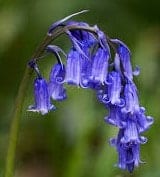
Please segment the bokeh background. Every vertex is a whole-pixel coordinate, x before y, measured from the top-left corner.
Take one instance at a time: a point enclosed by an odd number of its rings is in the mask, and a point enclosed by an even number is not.
[[[109,146],[108,142],[109,138],[116,135],[117,129],[105,124],[103,118],[107,115],[107,111],[104,106],[98,103],[95,96],[92,91],[68,86],[68,99],[63,102],[55,103],[57,110],[44,116],[32,113],[26,111],[28,106],[33,103],[33,86],[34,74],[28,87],[22,115],[21,116],[21,126],[16,155],[16,177],[126,177],[130,176],[135,177],[160,177],[160,125],[160,81],[159,77],[160,67],[160,14],[159,10],[160,4],[159,0],[148,1],[144,0],[74,0],[16,0],[12,1],[8,0],[1,0],[0,3],[0,176],[3,176],[4,172],[5,159],[7,150],[9,130],[11,123],[13,107],[20,82],[22,78],[26,64],[34,52],[36,47],[42,40],[50,24],[72,13],[85,9],[90,9],[88,13],[72,18],[79,21],[85,21],[92,25],[96,24],[112,38],[118,38],[122,40],[128,45],[132,52],[132,61],[133,65],[139,65],[141,69],[141,75],[134,79],[138,87],[141,105],[145,106],[147,110],[147,114],[151,115],[155,118],[155,122],[149,131],[144,134],[149,140],[147,144],[141,146],[141,157],[146,163],[142,165],[131,174],[127,172],[122,171],[115,167],[117,156],[115,149]],[[41,71],[47,77],[50,69],[55,60],[52,55],[40,62]],[[67,51],[70,44],[66,37],[62,37],[55,41]]]

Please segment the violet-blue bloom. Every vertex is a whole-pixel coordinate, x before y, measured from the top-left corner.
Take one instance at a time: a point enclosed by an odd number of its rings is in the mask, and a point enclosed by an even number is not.
[[[92,61],[91,76],[89,78],[91,82],[96,83],[101,83],[103,86],[106,82],[106,78],[108,73],[108,65],[109,55],[108,51],[103,49],[104,48],[99,47],[96,52],[94,56],[93,55],[92,59],[91,63]]]
[[[125,118],[126,120],[126,115],[122,114],[121,112],[121,108],[118,106],[114,105],[110,105],[108,109],[109,109],[109,115],[104,118],[105,122],[106,122],[119,128],[123,128],[126,126],[126,122]]]
[[[132,114],[138,112],[139,112],[140,108],[139,103],[137,92],[137,89],[135,85],[132,81],[128,81],[128,84],[127,82],[124,88],[124,92],[125,106],[122,110],[123,111],[127,113],[130,112]]]
[[[63,84],[65,76],[65,66],[58,63],[59,64],[55,64],[52,68],[51,72],[50,73],[50,80],[48,86],[49,91],[49,95],[50,95],[52,99],[60,101],[66,99],[66,91],[64,87],[63,88]]]
[[[134,79],[133,78],[132,66],[130,61],[131,55],[130,51],[126,45],[121,41],[117,39],[111,39],[112,42],[118,45],[117,50],[117,52],[120,58],[123,68],[122,70],[123,70],[125,76],[130,80]]]
[[[80,53],[78,53],[76,49],[72,48],[68,54],[67,59],[66,69],[66,73],[65,82],[67,82],[68,84],[79,85],[77,86],[81,85],[81,58],[82,60],[81,56],[82,57]]]
[[[126,122],[126,126],[124,128],[124,134],[120,141],[123,143],[127,143],[126,144],[131,142],[140,143],[139,134],[136,123],[135,124],[134,120],[131,119],[133,118],[130,118],[129,114],[128,114]]]
[[[153,118],[150,116],[146,116],[145,113],[145,109],[142,107],[140,107],[140,111],[138,113],[134,114],[134,119],[137,123],[137,127],[140,134],[141,133],[147,130],[153,123]]]
[[[126,143],[123,141],[125,134],[124,136],[125,129],[120,129],[118,134],[117,138],[114,138],[110,140],[111,145],[116,147],[118,154],[119,157],[118,164],[117,164],[119,168],[126,170],[129,170],[127,171],[132,172],[134,169],[134,167],[138,166],[140,162],[141,164],[140,157],[140,143],[135,141],[131,141]]]
[[[51,110],[54,110],[55,108],[55,106],[50,103],[50,97],[48,92],[48,88],[46,80],[42,78],[36,78],[34,82],[34,90],[35,104],[31,106],[30,105],[28,111],[39,112],[43,115],[47,113]]]
[[[81,30],[72,30],[67,32],[68,35],[71,40],[73,46],[68,55],[70,57],[72,53],[73,56],[73,50],[74,52],[74,56],[78,56],[73,58],[77,58],[79,64],[78,64],[80,71],[81,72],[77,72],[77,76],[79,76],[79,84],[75,84],[78,85],[82,86],[80,87],[86,88],[91,87],[91,83],[89,83],[89,78],[91,71],[91,62],[90,57],[91,47],[95,45],[97,42],[96,38],[92,34],[87,31]],[[88,27],[90,26],[86,23],[82,22],[77,22],[71,21],[66,24],[68,25],[78,25]],[[67,58],[67,67],[68,65],[69,60]],[[72,68],[71,71],[72,73]]]
[[[91,72],[90,81],[96,84],[100,84],[104,85],[105,82],[106,84],[106,79],[108,72],[108,64],[110,56],[110,49],[107,42],[105,34],[101,31],[99,29],[96,25],[95,28],[97,32],[98,39],[97,39],[99,43],[98,45],[98,49],[97,50],[93,56],[91,61],[92,63],[92,67]]]
[[[113,105],[118,105],[122,104],[122,99],[120,97],[122,87],[121,82],[121,78],[119,73],[114,71],[113,71],[109,73],[108,76],[107,82],[108,88],[108,96],[109,100],[107,101],[109,102]]]

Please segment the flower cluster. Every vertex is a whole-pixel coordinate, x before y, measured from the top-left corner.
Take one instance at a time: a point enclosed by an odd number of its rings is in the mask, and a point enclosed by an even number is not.
[[[45,49],[46,53],[51,53],[55,55],[57,59],[57,63],[52,68],[50,74],[49,81],[46,81],[41,75],[36,62],[31,61],[29,64],[37,73],[37,77],[34,82],[34,88],[35,104],[29,107],[29,111],[35,111],[44,114],[48,113],[50,110],[54,110],[55,106],[51,104],[51,99],[59,101],[62,101],[67,98],[66,93],[65,84],[74,85],[86,89],[90,89],[94,90],[99,101],[104,104],[109,111],[109,115],[105,118],[105,122],[110,124],[119,128],[119,131],[117,137],[110,140],[110,144],[116,147],[119,158],[117,165],[119,168],[128,170],[131,173],[136,165],[137,166],[141,163],[140,156],[140,145],[146,143],[147,139],[140,134],[148,129],[153,122],[153,118],[145,115],[145,108],[140,106],[136,86],[133,80],[133,76],[139,74],[138,66],[133,72],[130,59],[131,55],[130,51],[126,45],[121,41],[117,39],[111,39],[102,32],[96,25],[93,27],[94,31],[94,35],[91,31],[84,30],[90,27],[88,24],[83,22],[67,21],[72,15],[55,23],[49,28],[48,35],[52,35],[52,33],[57,27],[62,26],[67,27],[71,26],[82,27],[81,29],[64,30],[71,42],[71,47],[67,55],[65,53],[62,49],[54,45],[48,45]],[[66,61],[63,63],[59,53],[64,54]],[[111,49],[114,53],[114,56],[111,55]]]

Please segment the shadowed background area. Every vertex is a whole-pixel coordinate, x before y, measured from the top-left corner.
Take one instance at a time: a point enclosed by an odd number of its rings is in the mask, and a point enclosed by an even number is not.
[[[67,86],[67,91],[68,99],[63,102],[54,102],[57,108],[57,110],[44,116],[26,111],[28,106],[33,103],[33,86],[34,74],[29,84],[21,118],[21,126],[16,155],[16,177],[107,177],[125,177],[129,176],[144,177],[160,177],[160,160],[159,156],[160,152],[160,144],[159,129],[160,123],[159,119],[160,115],[160,82],[159,78],[160,62],[160,15],[159,11],[160,1],[156,0],[149,1],[141,0],[101,0],[97,1],[89,0],[44,0],[19,0],[11,1],[0,1],[0,104],[0,176],[3,176],[8,142],[8,137],[14,103],[19,85],[23,75],[27,62],[30,58],[38,45],[42,40],[47,31],[49,26],[54,22],[68,15],[84,9],[90,9],[88,13],[72,18],[78,21],[85,21],[92,25],[96,24],[108,35],[113,38],[118,38],[124,41],[128,45],[132,52],[132,62],[134,66],[139,65],[141,69],[141,75],[134,79],[139,90],[140,102],[147,110],[147,114],[155,117],[155,122],[151,129],[145,133],[149,140],[147,144],[142,145],[141,152],[142,161],[147,162],[143,164],[131,175],[127,172],[122,171],[115,167],[117,156],[115,149],[109,146],[108,142],[109,138],[116,135],[117,129],[105,124],[103,119],[107,114],[107,110],[97,101],[96,97],[91,90],[83,90],[72,86]],[[40,62],[40,68],[44,76],[47,78],[51,68],[56,59],[51,55]],[[68,51],[70,44],[69,40],[63,35],[53,43],[62,46],[65,51]]]

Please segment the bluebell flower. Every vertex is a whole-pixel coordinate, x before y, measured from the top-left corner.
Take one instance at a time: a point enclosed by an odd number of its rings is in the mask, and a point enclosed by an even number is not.
[[[100,84],[104,85],[106,82],[106,80],[108,72],[108,65],[109,55],[107,50],[105,50],[101,47],[99,47],[96,52],[94,56],[92,57],[91,62],[92,63],[91,70],[91,74],[89,78],[91,82],[98,84],[100,83]]]
[[[68,54],[67,59],[66,69],[66,73],[65,82],[67,82],[68,84],[79,85],[77,86],[81,85],[81,54],[77,52],[77,50],[73,48],[72,48]]]
[[[50,79],[48,84],[49,94],[50,95],[52,99],[60,101],[66,99],[66,90],[63,86],[63,84],[65,76],[65,66],[58,63],[59,64],[55,64],[52,68],[51,72],[50,73]]]
[[[134,83],[130,81],[129,81],[125,84],[124,89],[124,95],[125,105],[123,109],[121,110],[127,113],[131,113],[132,114],[137,112],[137,114],[140,110],[139,102],[137,93],[137,89]]]
[[[36,78],[34,82],[34,92],[35,104],[31,106],[30,105],[28,111],[39,112],[43,115],[47,113],[51,110],[54,110],[55,108],[55,106],[50,103],[50,97],[49,95],[47,83],[45,79],[41,78]]]
[[[120,96],[122,89],[121,77],[119,73],[114,71],[113,71],[109,73],[108,76],[107,82],[108,88],[108,100],[109,98],[108,102],[109,102],[113,105],[118,105],[122,104],[123,100],[122,102],[121,95]]]
[[[121,63],[123,67],[122,70],[124,75],[130,80],[134,79],[133,78],[133,74],[131,62],[130,60],[131,56],[130,50],[128,48],[123,42],[117,39],[111,39],[112,42],[118,45],[117,49],[117,53],[119,56]]]
[[[67,31],[67,33],[72,43],[72,47],[69,53],[68,52],[67,63],[67,67],[66,71],[67,73],[67,77],[66,81],[70,84],[73,84],[78,85],[84,88],[86,88],[91,87],[91,83],[89,83],[89,77],[91,73],[91,49],[97,42],[96,38],[90,32],[82,30],[78,30],[74,29],[76,30]],[[72,66],[73,66],[78,69],[76,69],[76,73],[78,73],[74,76],[75,78],[77,74],[77,82],[73,81],[73,83],[70,81],[69,81],[71,78],[69,73],[72,73],[73,69],[74,70]],[[73,25],[89,27],[90,26],[86,23],[82,22],[77,22],[71,21],[66,24],[68,25]],[[75,64],[76,61],[78,63],[76,64]],[[73,65],[70,63],[75,63],[73,64]],[[73,60],[72,62],[70,61]]]
[[[121,107],[124,106],[124,101],[121,97],[122,86],[120,74],[118,72],[112,71],[113,72],[109,72],[107,77],[106,79],[106,83],[99,89],[97,89],[97,94],[99,101],[109,106],[110,105],[117,105]]]
[[[108,72],[108,66],[110,55],[110,49],[107,42],[105,34],[101,31],[99,30],[97,26],[95,26],[95,28],[97,32],[98,48],[94,53],[95,53],[91,59],[92,65],[91,72],[90,81],[94,83],[99,84],[99,83],[103,85],[106,83],[106,80]]]
[[[72,42],[73,47],[72,48],[70,52],[68,53],[73,55],[73,51],[72,49],[74,49],[74,55],[77,55],[78,60],[80,60],[79,64],[81,69],[82,76],[81,80],[82,78],[81,84],[83,85],[84,83],[84,87],[94,87],[94,84],[103,84],[106,80],[106,78],[108,70],[108,62],[110,54],[109,48],[105,37],[104,33],[97,29],[98,33],[97,31],[98,36],[99,36],[97,40],[95,40],[95,37],[88,32],[81,30],[74,30],[72,31],[68,31],[67,33]],[[91,48],[92,47],[94,48],[95,44],[99,46],[92,58],[90,54]],[[88,24],[80,22],[79,23],[71,22],[71,24],[74,24],[88,26]]]
[[[124,128],[124,133],[123,138],[122,136],[120,141],[123,143],[127,143],[126,144],[131,142],[140,143],[139,133],[136,123],[129,114],[128,114],[126,118],[127,119],[126,122],[126,126]]]
[[[142,163],[140,159],[140,144],[142,144],[146,143],[147,139],[143,137],[139,137],[138,132],[137,134],[136,126],[135,126],[131,124],[127,124],[132,127],[128,127],[120,129],[118,134],[117,138],[114,138],[110,140],[111,145],[116,147],[118,154],[118,162],[117,166],[122,169],[127,170],[130,172],[132,172],[134,169],[136,167],[140,164],[138,163]]]
[[[116,105],[110,105],[109,107],[108,105],[109,115],[104,118],[105,122],[106,122],[119,128],[124,128],[126,125],[126,115],[122,114],[121,109],[122,108]]]
[[[69,36],[72,42],[72,47],[69,52],[67,58],[66,74],[66,78],[65,81],[69,84],[77,85],[83,87],[88,87],[88,77],[90,70],[89,51],[88,44],[84,42],[83,43],[83,38],[85,38],[86,37],[82,35],[86,35],[86,33],[79,33],[79,31],[75,30],[74,29],[74,33],[69,31],[67,33]],[[80,42],[79,39],[79,38],[81,38]],[[82,36],[77,36],[80,35]]]
[[[146,116],[145,113],[145,108],[141,107],[140,106],[140,110],[139,112],[134,114],[133,117],[134,121],[135,120],[137,124],[137,126],[139,133],[141,133],[145,131],[152,125],[154,121],[152,117],[150,116]]]

